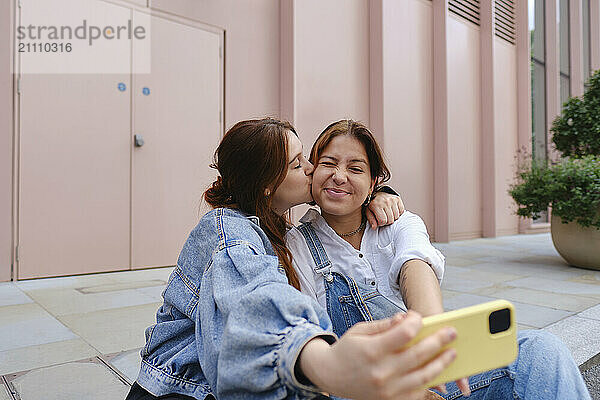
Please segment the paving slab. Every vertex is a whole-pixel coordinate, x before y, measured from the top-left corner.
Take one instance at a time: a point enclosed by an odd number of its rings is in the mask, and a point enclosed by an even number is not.
[[[523,274],[513,274],[500,271],[487,271],[479,270],[476,268],[447,266],[444,274],[453,278],[454,278],[493,284],[500,283],[523,278]]]
[[[470,279],[462,278],[456,275],[452,274],[445,274],[441,284],[442,289],[450,290],[460,292],[472,293],[483,288],[493,286],[494,284],[493,282],[485,281],[479,281]]]
[[[8,388],[2,384],[0,384],[0,400],[12,400],[12,397],[9,395]]]
[[[520,323],[537,328],[543,328],[551,324],[573,315],[575,314],[572,312],[561,310],[556,310],[551,308],[513,301],[512,303],[515,307],[517,323]]]
[[[50,288],[74,288],[79,287],[105,284],[113,282],[106,274],[93,274],[91,275],[67,276],[68,277],[49,278],[26,280],[16,282],[16,285],[26,293],[30,290]]]
[[[559,337],[565,343],[572,353],[575,360],[579,366],[600,352],[600,321],[584,318],[577,316],[571,316],[547,327],[544,329]]]
[[[123,382],[111,371],[102,364],[89,362],[77,362],[39,369],[19,376],[10,381],[22,400],[124,400],[129,390],[129,385]]]
[[[558,294],[550,292],[519,287],[511,287],[508,283],[504,285],[485,288],[478,290],[477,294],[505,299],[514,302],[518,302],[525,303],[567,311],[580,312],[598,304],[598,299],[582,296]]]
[[[597,298],[600,301],[600,286],[592,284],[581,283],[577,282],[563,281],[558,282],[555,280],[539,277],[528,277],[511,281],[510,282],[510,286],[526,288],[551,292],[559,294],[578,295]]]
[[[125,352],[110,356],[103,356],[102,358],[108,362],[112,366],[124,375],[129,381],[129,383],[133,384],[137,378],[140,369],[141,359],[140,349],[136,349],[126,352]]]
[[[0,307],[12,305],[27,304],[34,301],[22,291],[12,282],[7,283],[0,283]]]
[[[478,263],[479,263],[479,261],[475,259],[465,257],[453,256],[446,256],[446,266],[453,266],[462,267],[474,265]]]
[[[113,290],[118,283],[111,283],[91,287],[39,289],[28,291],[29,296],[49,312],[56,316],[72,314],[83,314],[98,311],[152,303],[157,302],[153,297],[133,288],[122,290]],[[118,286],[119,288],[131,286],[130,282],[126,282]],[[163,281],[150,281],[155,284]]]
[[[10,306],[0,307],[0,352],[18,348],[74,339],[78,337],[73,332],[36,303]]]
[[[58,317],[61,321],[92,346],[104,354],[110,354],[142,347],[145,343],[144,331],[149,326],[155,323],[155,314],[161,303],[153,303],[136,306],[105,310],[82,314],[73,314]]]
[[[580,317],[591,319],[600,320],[600,305],[596,305],[596,306],[588,308],[588,309],[578,314],[579,318]],[[600,335],[600,332],[597,332],[597,335]],[[599,348],[599,352],[600,354],[600,350]]]
[[[21,347],[0,352],[0,375],[30,370],[34,369],[63,363],[71,361],[75,361],[99,355],[100,353],[80,338],[71,340],[48,343],[35,346]]]
[[[125,271],[113,272],[104,274],[105,277],[115,282],[129,282],[153,280],[161,280],[167,282],[170,275],[174,268],[175,267],[158,267],[160,268],[143,269],[139,270]]]
[[[495,298],[477,295],[466,293],[458,293],[454,296],[449,298],[443,298],[443,302],[444,310],[449,311],[478,304],[490,301],[496,300]]]

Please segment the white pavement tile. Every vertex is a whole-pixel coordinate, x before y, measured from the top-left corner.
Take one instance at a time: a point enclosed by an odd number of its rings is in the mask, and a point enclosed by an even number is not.
[[[175,267],[165,267],[161,268],[157,268],[137,270],[116,272],[109,273],[104,275],[106,277],[116,282],[133,282],[138,281],[157,280],[161,280],[167,282],[170,275],[174,268]]]
[[[525,277],[522,275],[506,273],[501,271],[483,271],[476,268],[462,267],[447,267],[444,276],[450,276],[456,279],[476,281],[483,283],[501,283]]]
[[[477,295],[464,293],[461,293],[451,297],[443,299],[444,311],[450,311],[455,310],[461,308],[479,304],[495,300],[497,299],[490,297],[486,297]]]
[[[0,352],[6,350],[67,340],[76,339],[77,337],[73,332],[44,310],[38,305],[34,303],[12,306],[0,307]]]
[[[161,302],[163,301],[162,294],[165,288],[166,288],[166,284],[159,286],[155,286],[137,289],[135,290],[146,295],[150,297],[154,302],[158,301]]]
[[[108,360],[109,363],[127,377],[131,383],[135,382],[137,378],[140,368],[141,360],[140,349],[137,349],[130,351],[119,354]]]
[[[102,310],[120,308],[131,306],[153,303],[156,301],[153,297],[135,289],[110,291],[106,290],[86,292],[82,292],[82,288],[54,288],[52,289],[45,289],[29,290],[28,295],[47,310],[55,316],[59,316],[73,314],[83,314]],[[96,288],[108,289],[110,287],[104,286],[97,286]]]
[[[111,354],[143,347],[145,343],[145,329],[156,322],[155,316],[158,308],[163,303],[151,303],[142,305],[99,311],[83,314],[75,314],[60,316],[61,321],[102,354]]]
[[[116,377],[116,375],[102,364],[87,362],[71,363],[35,370],[16,378],[12,382],[21,399],[27,400],[124,400],[129,390],[129,386]]]
[[[575,314],[572,312],[534,305],[518,302],[511,302],[514,304],[516,311],[516,319],[518,323],[520,323],[537,328],[543,328],[551,324],[573,315]]]
[[[536,328],[541,328],[574,314],[574,313],[565,311],[552,309],[518,302],[512,302],[516,310],[516,319],[517,323]],[[463,293],[443,300],[444,310],[449,311],[498,299],[494,297],[492,297]]]
[[[477,294],[505,299],[511,301],[524,303],[562,310],[576,312],[582,311],[599,303],[600,300],[590,297],[560,294],[520,287],[511,287],[509,282],[501,286],[486,288],[477,291]]]
[[[599,285],[565,281],[560,281],[538,277],[529,277],[526,278],[510,281],[510,286],[518,287],[522,287],[556,293],[559,294],[566,294],[586,296],[600,299],[600,287]]]
[[[480,281],[462,278],[452,274],[445,275],[442,281],[441,288],[447,290],[462,292],[466,292],[471,293],[483,288],[492,286],[495,283],[487,281]]]
[[[63,363],[67,362],[80,360],[93,357],[100,354],[82,339],[75,339],[73,340],[63,341],[33,346],[23,347],[0,352],[0,375],[35,369]]]
[[[101,285],[113,282],[107,276],[107,274],[95,274],[91,275],[70,276],[55,278],[50,278],[27,280],[16,282],[16,285],[25,292],[37,289],[62,288],[68,288],[87,287],[95,285]]]
[[[600,353],[600,325],[600,321],[584,318],[577,316],[572,316],[547,327],[544,329],[559,337],[567,346],[573,355],[577,365],[581,365],[595,355]]]
[[[589,308],[586,310],[578,314],[579,318],[580,317],[591,319],[600,320],[600,305],[596,305],[596,306]],[[600,332],[596,332],[598,333],[596,334],[600,336]]]
[[[11,282],[5,283],[0,283],[0,307],[5,306],[23,304],[31,303],[34,301],[29,297],[22,291],[15,284]]]
[[[12,397],[9,395],[8,390],[4,385],[0,384],[0,400],[12,400]]]

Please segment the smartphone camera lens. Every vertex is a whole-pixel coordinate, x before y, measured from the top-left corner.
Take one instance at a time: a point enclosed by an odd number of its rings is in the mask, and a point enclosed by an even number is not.
[[[510,314],[510,310],[507,308],[498,310],[491,313],[489,317],[489,329],[491,334],[507,331],[510,327],[510,320],[511,322]]]

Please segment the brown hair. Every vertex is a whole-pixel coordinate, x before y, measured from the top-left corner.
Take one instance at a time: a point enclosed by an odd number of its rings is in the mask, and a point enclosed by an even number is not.
[[[222,207],[235,208],[259,218],[261,227],[269,239],[284,269],[290,284],[299,290],[300,288],[298,277],[292,265],[292,255],[285,245],[284,238],[288,221],[283,217],[274,212],[271,206],[272,196],[265,196],[265,189],[269,188],[273,194],[287,175],[288,161],[288,130],[296,134],[292,125],[287,122],[269,118],[258,120],[249,120],[236,123],[223,137],[214,155],[214,161],[211,167],[217,169],[220,176],[203,195],[206,202],[215,208]]]
[[[363,144],[367,155],[371,173],[371,177],[375,182],[376,187],[382,184],[390,179],[391,174],[385,162],[383,153],[375,138],[368,128],[360,122],[349,120],[340,120],[329,125],[319,136],[311,149],[310,158],[310,162],[316,167],[318,160],[325,149],[335,136],[347,135],[355,138]]]

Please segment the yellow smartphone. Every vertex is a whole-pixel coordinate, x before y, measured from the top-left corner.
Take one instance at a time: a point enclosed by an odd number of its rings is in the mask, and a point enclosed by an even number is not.
[[[423,327],[417,336],[407,346],[414,344],[444,327],[453,326],[457,332],[457,338],[451,343],[442,349],[454,348],[457,354],[455,360],[437,377],[432,381],[426,384],[423,388],[428,388],[493,369],[506,366],[513,362],[517,358],[518,348],[516,337],[517,331],[514,306],[506,300],[496,300],[489,302],[423,318]]]

